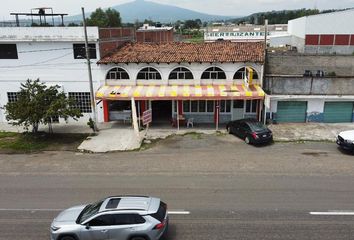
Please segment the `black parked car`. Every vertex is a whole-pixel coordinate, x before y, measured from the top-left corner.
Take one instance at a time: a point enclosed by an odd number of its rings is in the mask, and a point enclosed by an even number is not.
[[[229,122],[226,127],[228,133],[236,135],[242,139],[244,139],[247,144],[253,144],[268,143],[273,141],[273,136],[271,130],[270,130],[263,124],[257,120],[253,119],[249,118],[251,119],[243,119],[232,121]]]

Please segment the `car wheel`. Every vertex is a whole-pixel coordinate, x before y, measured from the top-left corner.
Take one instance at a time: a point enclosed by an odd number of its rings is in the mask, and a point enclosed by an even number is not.
[[[64,236],[59,239],[61,240],[77,240],[72,236]]]
[[[245,138],[245,143],[248,144],[250,144],[250,140],[248,136]]]
[[[233,133],[231,131],[231,127],[228,126],[226,129],[229,135],[230,134]]]

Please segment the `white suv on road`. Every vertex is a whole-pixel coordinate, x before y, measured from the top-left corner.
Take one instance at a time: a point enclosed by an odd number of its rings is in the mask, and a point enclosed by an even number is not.
[[[167,231],[168,225],[167,205],[157,198],[142,196],[114,196],[102,200],[92,204],[77,206],[62,211],[53,221],[51,225],[51,240],[100,240],[104,239],[129,240],[158,240]]]

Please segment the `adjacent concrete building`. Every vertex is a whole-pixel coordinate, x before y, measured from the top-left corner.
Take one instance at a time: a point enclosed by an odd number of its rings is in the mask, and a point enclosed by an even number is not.
[[[78,120],[85,125],[89,117],[92,117],[92,112],[88,74],[87,69],[85,48],[84,41],[84,32],[82,27],[2,27],[0,31],[0,122],[6,121],[5,116],[5,111],[3,106],[10,101],[16,101],[16,95],[19,90],[22,82],[23,83],[28,79],[39,79],[46,84],[51,85],[59,85],[64,92],[77,100],[78,107],[85,116]],[[99,31],[97,27],[87,27],[90,52],[90,58],[93,63],[100,59],[99,42]],[[99,85],[100,73],[99,66],[92,64],[92,71],[94,82],[94,88],[98,89]],[[56,119],[55,122],[63,122],[63,119]],[[98,104],[98,110],[100,111],[100,104]],[[104,121],[101,117],[99,120]]]
[[[271,39],[270,46],[289,45],[295,47],[300,53],[319,54],[348,54],[350,55],[354,53],[354,26],[353,22],[354,16],[354,9],[341,11],[298,18],[293,20],[288,21],[288,32],[287,36],[281,36]]]
[[[279,123],[286,122],[350,122],[354,121],[353,105],[354,103],[354,57],[350,56],[317,55],[290,53],[274,53],[268,55],[266,69],[264,89],[270,96],[270,108],[268,117],[274,121]]]
[[[121,46],[129,42],[132,42],[136,40],[136,32],[135,28],[121,27],[117,27],[113,28],[99,28],[99,36],[100,54],[102,57]]]
[[[145,43],[149,43],[154,42],[158,43],[173,42],[174,40],[174,29],[173,27],[159,26],[151,26],[148,24],[144,24],[143,26],[139,28],[136,32],[136,41],[138,42]]]
[[[78,106],[84,115],[78,122],[85,124],[92,115],[92,110],[87,66],[86,59],[84,31],[82,27],[1,27],[0,32],[0,122],[6,122],[4,105],[11,101],[16,101],[16,96],[22,84],[28,79],[38,79],[48,85],[59,85],[64,92],[77,100]],[[109,28],[87,27],[94,89],[96,91],[100,86],[102,79],[105,79],[106,73],[102,72],[101,66],[96,64],[102,57],[122,46],[128,43],[135,42],[138,36],[134,28]],[[102,102],[97,102],[98,121],[103,123],[103,107]],[[173,32],[169,28],[166,40],[171,41],[173,38]],[[165,33],[165,29],[154,28],[153,32],[157,34],[161,32]],[[154,38],[150,40],[160,42],[161,39]],[[55,122],[63,122],[63,119],[55,119]]]

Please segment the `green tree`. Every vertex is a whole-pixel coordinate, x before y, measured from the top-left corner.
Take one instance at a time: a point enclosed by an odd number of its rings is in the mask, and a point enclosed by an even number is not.
[[[201,21],[197,19],[198,20],[186,20],[184,23],[183,28],[186,29],[199,29],[201,27],[200,23],[201,25]]]
[[[149,18],[150,19],[146,19],[144,20],[144,24],[149,24],[151,26],[155,26],[157,23],[153,21],[153,20]]]
[[[268,19],[270,25],[271,24],[285,24],[290,20],[301,17],[306,16],[329,12],[334,11],[332,10],[325,10],[321,12],[317,9],[298,9],[294,10],[288,10],[278,11],[262,12],[253,14],[249,16],[232,20],[231,22],[239,24],[246,22],[263,25],[265,19]]]
[[[121,20],[120,13],[114,9],[109,8],[105,11],[100,8],[97,8],[94,12],[93,11],[88,19],[87,17],[87,25],[89,26],[108,27],[121,27],[122,25]]]
[[[80,26],[78,23],[72,22],[67,25],[69,27],[73,27]]]
[[[67,97],[64,92],[59,92],[59,86],[51,86],[49,87],[42,83],[38,79],[34,81],[28,79],[25,84],[21,84],[21,88],[17,95],[17,101],[9,103],[5,105],[6,113],[6,119],[14,125],[23,126],[28,130],[31,126],[33,134],[38,132],[39,124],[49,125],[49,131],[52,132],[51,122],[54,117],[64,118],[66,120],[70,117],[76,120],[83,115],[75,106],[75,102]]]
[[[254,24],[255,22],[255,17],[252,15],[250,18],[249,22],[250,24]]]

